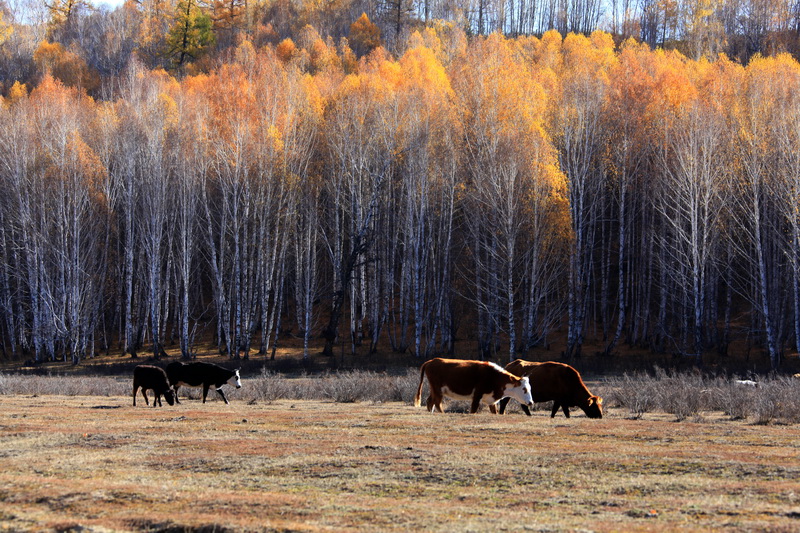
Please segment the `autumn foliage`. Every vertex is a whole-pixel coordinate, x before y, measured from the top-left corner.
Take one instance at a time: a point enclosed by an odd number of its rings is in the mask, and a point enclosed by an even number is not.
[[[219,16],[205,21],[193,3],[182,2],[184,40],[177,25],[165,29],[173,46],[168,71],[134,59],[103,85],[81,58],[59,43],[41,42],[33,56],[42,78],[8,87],[0,108],[0,330],[6,355],[32,352],[35,359],[80,359],[118,343],[126,353],[155,352],[175,342],[188,357],[197,341],[211,339],[230,357],[271,352],[281,331],[291,330],[305,342],[319,336],[355,352],[362,343],[421,356],[453,352],[457,338],[474,342],[482,357],[511,357],[559,341],[570,358],[590,342],[610,356],[621,345],[690,356],[700,364],[708,352],[724,353],[732,343],[749,343],[775,368],[800,339],[800,65],[789,54],[755,58],[744,66],[723,56],[695,58],[628,40],[617,45],[609,33],[469,38],[459,29],[445,25],[411,34],[396,54],[380,46],[377,28],[365,14],[349,26],[350,38],[337,42],[308,25],[293,39],[239,40],[224,58],[202,59],[211,26],[234,29],[245,13],[235,4],[214,4]]]

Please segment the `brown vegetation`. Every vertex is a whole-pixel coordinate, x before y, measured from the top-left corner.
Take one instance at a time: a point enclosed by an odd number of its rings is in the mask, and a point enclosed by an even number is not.
[[[675,423],[665,414],[630,420],[624,410],[612,407],[601,421],[580,416],[552,421],[543,410],[532,417],[453,414],[438,417],[398,402],[342,404],[315,400],[281,400],[274,402],[193,403],[157,410],[130,407],[127,396],[93,397],[6,395],[0,413],[0,517],[5,528],[21,531],[96,529],[126,530],[307,531],[447,531],[460,530],[485,531],[589,528],[593,530],[745,529],[796,530],[800,512],[795,491],[800,477],[795,430],[781,425],[757,426],[710,413],[704,422]]]

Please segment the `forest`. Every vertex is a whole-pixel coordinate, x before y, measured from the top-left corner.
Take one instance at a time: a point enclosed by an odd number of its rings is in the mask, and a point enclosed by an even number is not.
[[[197,343],[211,341],[231,358],[270,353],[281,331],[300,337],[307,358],[312,339],[324,339],[327,355],[337,346],[409,353],[420,358],[453,353],[455,340],[468,338],[481,358],[515,358],[533,348],[559,342],[565,359],[575,358],[589,341],[608,356],[624,347],[679,355],[701,364],[705,353],[726,354],[733,342],[756,351],[775,369],[800,343],[800,66],[793,55],[798,35],[797,6],[742,2],[730,30],[724,24],[729,3],[605,5],[560,0],[548,9],[530,2],[345,3],[129,1],[113,10],[74,0],[57,0],[50,4],[0,4],[0,339],[4,358],[78,362],[104,350],[161,355],[170,344],[189,357]],[[767,14],[760,34],[745,24],[760,5]]]

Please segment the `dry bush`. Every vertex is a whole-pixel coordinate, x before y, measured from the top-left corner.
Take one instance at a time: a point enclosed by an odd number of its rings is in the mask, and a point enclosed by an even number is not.
[[[626,373],[621,377],[610,378],[607,385],[607,398],[611,405],[627,408],[634,417],[639,418],[645,413],[653,411],[656,406],[657,395],[654,380],[646,374],[642,373],[631,375]]]
[[[89,396],[107,396],[129,395],[132,391],[132,379],[104,377],[70,376],[49,375],[43,376],[35,376],[19,374],[0,374],[0,394],[47,395],[78,396],[84,395]]]
[[[794,424],[800,422],[800,381],[783,377],[763,378],[756,387],[742,386],[727,378],[707,378],[695,373],[682,374],[656,369],[655,376],[642,373],[611,378],[598,387],[597,393],[605,398],[607,407],[623,407],[635,418],[641,418],[645,413],[659,411],[673,414],[678,421],[697,415],[704,411],[721,411],[734,420],[751,420],[757,424],[779,423]],[[243,380],[243,388],[235,391],[231,399],[252,403],[261,402],[270,403],[280,399],[303,400],[324,400],[339,403],[372,402],[412,402],[419,383],[419,369],[410,368],[400,375],[356,370],[292,377],[264,369],[257,376]],[[49,375],[40,376],[0,373],[0,394],[86,396],[130,396],[132,383],[128,377],[96,377]],[[200,399],[200,389],[181,387],[181,397]],[[450,401],[448,411],[466,410],[465,405]],[[510,410],[518,409],[516,402],[510,402]]]
[[[418,388],[420,376],[420,371],[415,368],[408,368],[405,374],[393,377],[392,382],[391,400],[411,404]]]
[[[652,376],[642,373],[631,376],[626,374],[619,378],[613,378],[608,381],[606,395],[616,405],[627,408],[636,417],[641,417],[644,413],[657,410],[674,414],[679,421],[698,414],[703,411],[721,411],[734,420],[744,420],[752,417],[754,423],[761,424],[776,422],[793,424],[800,422],[800,381],[784,377],[766,378],[760,380],[757,387],[745,386],[735,383],[735,378],[707,378],[695,373],[670,373],[656,368],[656,375]]]
[[[416,390],[418,371],[410,368],[404,375],[392,376],[387,374],[364,371],[340,371],[311,376],[289,377],[264,369],[258,377],[249,379],[243,385],[240,396],[247,401],[263,401],[270,402],[280,399],[297,399],[330,400],[340,403],[397,401],[411,403]]]
[[[339,403],[352,403],[362,401],[384,402],[392,400],[391,393],[393,389],[392,379],[386,374],[361,371],[354,370],[320,375],[316,384],[317,389],[325,399],[329,399]]]
[[[745,420],[752,414],[757,392],[756,388],[738,385],[733,381],[725,379],[717,379],[711,385],[708,390],[708,396],[711,410],[721,411],[727,415],[733,420]]]
[[[243,396],[250,401],[262,401],[270,403],[280,399],[298,399],[298,388],[295,383],[296,380],[290,380],[278,373],[263,368],[260,375],[258,377],[247,380],[243,388]]]
[[[753,406],[753,415],[757,424],[766,424],[774,421],[782,423],[796,423],[800,421],[800,400],[798,396],[800,392],[800,385],[797,380],[784,377],[779,377],[759,383]]]
[[[707,388],[706,383],[703,377],[694,373],[682,374],[675,372],[669,373],[657,367],[654,381],[657,398],[657,407],[665,412],[675,415],[677,421],[681,421],[691,416],[697,415],[704,407],[705,392]]]

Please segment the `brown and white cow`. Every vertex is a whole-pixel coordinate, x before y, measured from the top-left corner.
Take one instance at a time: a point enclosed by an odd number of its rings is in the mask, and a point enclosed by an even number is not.
[[[503,398],[511,397],[523,404],[533,406],[529,380],[513,375],[494,363],[477,361],[435,358],[424,363],[420,370],[420,382],[414,401],[414,406],[420,406],[423,383],[426,376],[431,391],[426,403],[427,409],[432,412],[436,410],[443,412],[442,403],[444,396],[455,399],[471,401],[470,413],[476,413],[481,402],[489,405],[491,411],[495,413],[495,404]]]
[[[569,407],[577,406],[581,408],[589,418],[602,418],[602,398],[592,395],[582,380],[578,371],[569,365],[557,362],[532,362],[518,359],[505,366],[506,370],[516,375],[529,377],[533,393],[532,397],[534,402],[554,401],[550,418],[554,417],[560,406],[567,418],[570,417]],[[499,411],[502,415],[509,400],[505,399],[499,403]],[[530,411],[526,405],[521,405],[523,411],[530,417]]]

